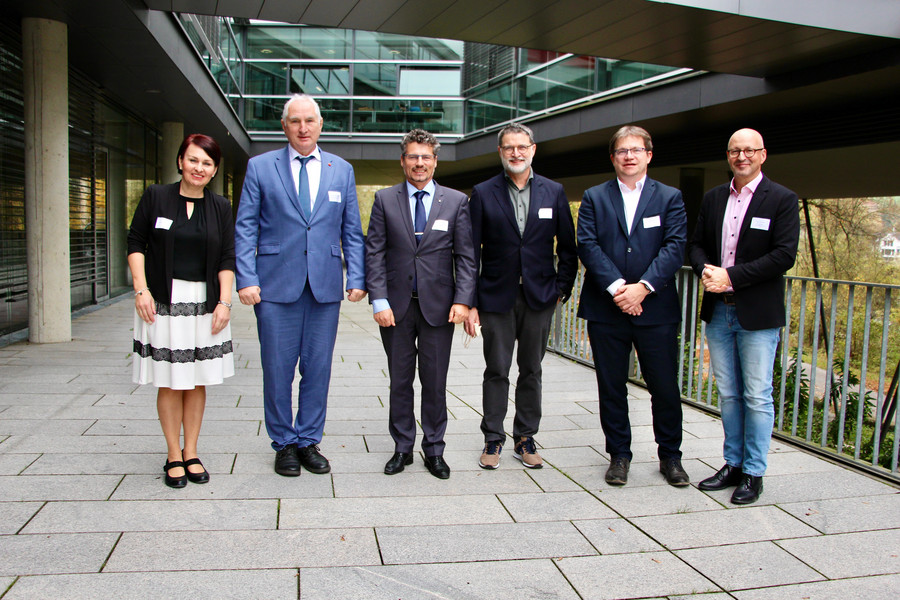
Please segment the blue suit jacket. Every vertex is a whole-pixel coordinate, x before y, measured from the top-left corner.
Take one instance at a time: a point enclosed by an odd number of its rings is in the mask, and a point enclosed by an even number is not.
[[[684,262],[687,229],[685,211],[681,192],[647,177],[640,197],[630,234],[626,229],[624,202],[616,179],[588,189],[584,194],[579,214],[577,230],[578,254],[587,271],[577,315],[590,321],[614,323],[629,319],[636,325],[656,325],[680,322],[681,318],[680,306],[675,285],[675,275]],[[638,316],[627,315],[618,308],[606,288],[620,277],[630,284],[645,280],[655,289],[642,303],[643,313]]]
[[[470,208],[477,265],[480,265],[476,305],[479,310],[490,312],[507,312],[514,307],[520,276],[526,303],[535,311],[554,305],[559,297],[567,298],[571,292],[578,268],[575,240],[575,232],[568,201],[562,185],[537,174],[532,178],[529,211],[524,232],[520,234],[513,207],[510,199],[505,175],[502,173],[474,187],[471,197]],[[554,264],[554,240],[559,261],[558,266]]]
[[[321,303],[342,301],[344,289],[365,289],[364,248],[353,168],[348,162],[333,154],[321,151],[322,165],[320,183],[312,214],[308,219],[302,214],[291,171],[288,146],[257,156],[249,160],[235,225],[236,281],[237,289],[255,285],[260,287],[261,300],[284,303],[294,302],[299,298],[307,280],[315,299]],[[347,264],[347,284],[343,285],[342,251]]]

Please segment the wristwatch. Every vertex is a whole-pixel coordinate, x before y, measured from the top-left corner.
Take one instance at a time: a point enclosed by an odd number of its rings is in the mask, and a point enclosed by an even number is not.
[[[230,303],[225,302],[221,300],[219,300],[218,303],[230,309],[232,308],[232,304]]]
[[[648,292],[649,293],[653,293],[653,289],[651,287],[647,282],[643,281],[641,281],[642,284]]]

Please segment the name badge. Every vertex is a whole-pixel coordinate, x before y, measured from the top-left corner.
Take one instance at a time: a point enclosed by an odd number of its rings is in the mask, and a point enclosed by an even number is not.
[[[539,208],[538,215],[539,219],[552,219],[552,208]]]
[[[759,230],[768,231],[770,226],[770,219],[767,218],[753,217],[751,221],[750,228]]]
[[[329,202],[341,203],[341,192],[339,191],[328,191],[328,198]]]
[[[647,217],[643,218],[642,222],[645,229],[653,228],[662,226],[661,225],[660,215],[653,215],[655,216]]]
[[[432,230],[436,231],[448,231],[448,221],[443,219],[436,219],[433,224]]]
[[[169,230],[173,222],[172,220],[164,217],[158,217],[156,221],[155,227],[160,229]]]

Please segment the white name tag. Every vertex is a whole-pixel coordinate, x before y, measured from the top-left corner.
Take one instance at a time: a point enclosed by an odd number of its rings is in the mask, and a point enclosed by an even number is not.
[[[173,222],[172,220],[164,217],[158,217],[156,221],[156,228],[168,230],[171,226]]]
[[[645,229],[653,228],[662,226],[661,225],[660,215],[653,215],[655,216],[647,217],[643,218],[642,222]]]
[[[759,230],[768,231],[770,226],[770,219],[767,218],[753,217],[751,221],[750,228]]]
[[[341,201],[341,192],[339,191],[328,191],[328,200],[331,202],[340,203]]]
[[[432,230],[436,231],[448,231],[448,221],[443,219],[436,219],[433,224]]]
[[[539,208],[538,215],[539,219],[552,219],[552,208]]]

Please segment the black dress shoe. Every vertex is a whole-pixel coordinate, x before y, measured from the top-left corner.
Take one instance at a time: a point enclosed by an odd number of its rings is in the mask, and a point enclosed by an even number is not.
[[[187,485],[187,475],[183,475],[175,477],[170,476],[168,472],[171,469],[180,467],[185,468],[185,463],[181,461],[167,461],[164,466],[164,481],[167,486],[178,489],[183,488]]]
[[[407,465],[411,465],[413,462],[413,457],[412,453],[395,452],[389,461],[385,464],[384,471],[385,475],[393,475],[402,472]]]
[[[285,476],[293,477],[301,475],[300,462],[297,453],[297,448],[296,444],[290,444],[277,451],[275,460],[274,469],[276,473]]]
[[[450,476],[450,468],[444,460],[442,456],[433,456],[431,457],[425,457],[425,464],[429,472],[434,476],[440,479],[448,479]]]
[[[319,453],[318,445],[312,444],[297,450],[300,463],[304,468],[312,473],[321,474],[330,472],[330,465],[327,459]]]
[[[191,465],[198,465],[203,466],[199,458],[195,458],[184,461],[186,476],[191,482],[199,484],[207,483],[210,478],[208,471],[204,468],[203,472],[197,473],[192,472],[186,468]]]
[[[741,467],[734,467],[726,464],[714,475],[702,481],[698,484],[698,489],[706,491],[712,491],[719,490],[738,485],[743,474]]]
[[[664,476],[668,484],[677,487],[689,486],[690,481],[689,477],[683,468],[679,458],[670,457],[665,459],[661,459],[659,467],[660,471]]]
[[[605,475],[606,482],[611,485],[624,485],[627,483],[628,473],[630,466],[630,459],[623,456],[612,456],[610,464]]]
[[[763,478],[744,474],[741,479],[731,498],[731,503],[740,505],[749,504],[757,501],[763,490]]]

